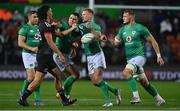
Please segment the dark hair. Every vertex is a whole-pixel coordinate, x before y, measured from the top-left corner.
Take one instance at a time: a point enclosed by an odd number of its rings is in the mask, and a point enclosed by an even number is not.
[[[74,12],[70,14],[73,15],[77,17],[78,22],[81,22],[81,18],[79,14],[80,13]]]
[[[72,15],[77,16],[78,20],[80,17],[80,15],[76,12],[71,13]]]
[[[44,5],[40,7],[37,12],[38,17],[40,20],[44,20],[47,19],[47,11],[51,8],[47,5]]]
[[[129,13],[131,15],[135,15],[134,11],[131,9],[126,9],[122,12],[125,13]]]
[[[32,11],[28,11],[26,16],[25,17],[25,23],[29,22],[28,21],[28,17],[32,15],[32,14],[36,14],[38,12],[34,10],[30,10]]]
[[[94,11],[93,10],[89,8],[86,8],[82,11],[87,11],[93,14],[94,16]]]

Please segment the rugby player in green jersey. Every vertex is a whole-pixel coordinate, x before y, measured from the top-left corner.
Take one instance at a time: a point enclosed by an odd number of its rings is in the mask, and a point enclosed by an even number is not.
[[[88,70],[90,78],[93,84],[98,87],[102,90],[104,95],[105,101],[104,107],[108,107],[113,106],[112,102],[110,101],[109,92],[109,91],[113,93],[116,97],[116,103],[119,104],[120,104],[121,100],[119,89],[113,87],[103,80],[103,71],[106,67],[105,57],[102,49],[100,45],[101,40],[102,41],[106,41],[106,39],[107,39],[105,35],[101,34],[101,30],[100,26],[95,23],[92,19],[93,19],[94,13],[92,9],[86,8],[88,9],[84,9],[82,13],[82,17],[83,23],[82,23],[78,26],[80,31],[82,35],[89,33],[93,33],[95,37],[91,42],[87,43],[83,43],[84,52],[85,52],[87,58]]]
[[[38,46],[38,50],[36,58],[37,62],[36,72],[35,77],[23,94],[20,98],[19,97],[18,103],[23,106],[29,106],[27,99],[32,93],[39,85],[43,80],[44,77],[47,72],[51,72],[49,73],[54,76],[55,80],[55,86],[56,90],[59,94],[61,99],[59,99],[61,102],[63,106],[65,106],[73,104],[75,101],[76,103],[76,99],[71,100],[71,99],[66,97],[62,85],[62,81],[61,81],[59,76],[60,72],[57,67],[53,59],[53,54],[54,52],[58,54],[59,59],[64,63],[65,61],[65,59],[63,55],[59,50],[56,45],[54,41],[55,41],[57,35],[54,28],[51,23],[52,23],[53,17],[53,13],[51,7],[50,7],[47,5],[43,5],[38,9],[37,14],[40,21],[39,24],[39,29],[41,37],[41,39]]]
[[[27,74],[27,78],[28,79],[24,80],[23,86],[20,92],[20,95],[22,95],[27,88],[31,81],[33,81],[35,74],[35,68],[37,64],[36,58],[36,54],[38,50],[38,48],[39,42],[41,38],[40,33],[38,27],[38,21],[37,12],[35,11],[29,11],[27,15],[27,20],[28,20],[26,24],[21,27],[18,34],[18,43],[19,47],[23,48],[22,55],[23,62],[26,69]],[[39,106],[43,105],[40,99],[40,86],[38,86],[34,92],[34,97],[35,103],[33,104]]]
[[[65,58],[65,63],[62,63],[62,61],[60,61],[57,54],[55,52],[53,56],[54,60],[61,72],[66,73],[64,74],[69,75],[64,82],[64,89],[65,93],[69,98],[72,87],[73,83],[79,78],[79,73],[77,69],[76,69],[74,64],[72,60],[72,54],[76,52],[73,52],[76,50],[73,48],[78,46],[78,45],[75,41],[77,40],[80,35],[80,33],[74,30],[78,29],[77,28],[77,26],[79,19],[79,14],[77,13],[71,13],[69,17],[68,22],[66,21],[60,21],[60,23],[58,29],[62,32],[63,36],[59,37],[56,38],[56,44],[59,49],[63,54]],[[71,33],[69,30],[69,33],[64,33],[64,31],[66,31],[72,28]],[[59,93],[58,92],[56,96],[59,97]]]
[[[150,83],[149,82],[145,74],[144,69],[143,67],[146,61],[145,54],[145,50],[143,42],[145,40],[151,43],[151,44],[154,49],[157,56],[157,62],[160,66],[164,64],[164,62],[161,56],[160,50],[158,44],[152,35],[146,27],[140,24],[135,22],[135,15],[133,11],[134,10],[125,10],[123,14],[123,20],[124,26],[122,26],[119,30],[118,34],[115,37],[115,39],[113,43],[114,46],[118,46],[121,43],[123,43],[125,47],[125,52],[127,60],[127,64],[124,70],[123,69],[123,74],[124,78],[128,81],[128,84],[132,91],[133,95],[132,99],[130,102],[131,104],[135,104],[140,102],[141,101],[139,95],[137,87],[135,78],[138,78],[139,82],[150,95],[153,96],[156,102],[156,106],[160,106],[160,105],[165,103],[165,101],[160,95],[157,91],[155,87]]]

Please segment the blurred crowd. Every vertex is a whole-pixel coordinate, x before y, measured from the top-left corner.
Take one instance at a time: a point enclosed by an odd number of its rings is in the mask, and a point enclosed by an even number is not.
[[[24,18],[18,10],[9,11],[5,9],[0,9],[0,63],[1,65],[18,64],[22,63],[21,58],[21,49],[19,49],[17,43],[18,31],[20,27],[24,24]]]
[[[131,1],[125,0],[95,0],[93,1],[97,4],[119,4],[126,5],[124,4],[135,5],[161,5],[159,4],[169,6],[171,5],[178,6],[180,5],[180,2],[176,1],[178,2],[172,2],[172,0],[129,0]],[[7,2],[16,3],[64,3],[68,4],[69,2],[69,4],[76,3],[85,3],[85,4],[89,3],[89,0],[1,0],[1,2],[9,3]]]
[[[178,64],[180,63],[180,14],[179,12],[169,11],[153,11],[148,12],[145,14],[144,13],[143,11],[137,11],[137,21],[143,23],[150,31],[154,36],[158,43],[159,43],[163,58],[165,59],[167,65]],[[21,54],[21,50],[17,45],[18,30],[24,23],[24,16],[17,10],[9,11],[5,9],[0,9],[0,65],[11,65],[22,64]],[[100,24],[102,28],[102,32],[105,33],[110,40],[113,40],[119,29],[122,25],[122,17],[116,18],[112,18],[107,15],[108,14],[102,13],[96,13],[95,20],[98,24]],[[102,46],[106,57],[107,63],[107,64],[112,65],[120,65],[125,64],[126,59],[125,58],[124,53],[124,49],[122,45],[116,48],[111,48],[107,46],[108,45],[102,43]],[[144,41],[146,51],[147,63],[149,65],[153,65],[156,61],[156,56],[152,47],[149,43],[145,42]],[[82,48],[78,49],[78,56],[74,59],[77,64],[79,63],[77,62],[82,60],[83,63]],[[146,14],[150,13],[152,14],[151,19]]]

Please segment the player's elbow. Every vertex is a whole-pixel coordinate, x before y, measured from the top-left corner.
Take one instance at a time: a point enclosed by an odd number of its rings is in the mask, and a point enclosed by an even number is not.
[[[22,47],[21,43],[18,42],[18,47]]]
[[[152,45],[157,43],[154,37],[152,35],[148,37],[147,40],[151,45],[152,43]]]
[[[19,47],[23,48],[24,44],[23,46],[23,42],[19,41],[18,42],[18,47]]]

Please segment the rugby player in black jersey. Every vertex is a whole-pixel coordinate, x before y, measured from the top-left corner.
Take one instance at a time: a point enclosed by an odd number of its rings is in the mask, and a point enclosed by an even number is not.
[[[37,61],[37,65],[36,72],[34,80],[30,83],[27,89],[23,95],[20,98],[18,102],[19,104],[23,106],[27,106],[29,105],[27,101],[27,99],[36,88],[42,81],[46,73],[49,72],[55,77],[55,85],[56,89],[59,94],[61,98],[62,105],[65,106],[72,104],[77,101],[76,100],[76,99],[71,100],[65,96],[64,91],[62,87],[62,82],[61,84],[59,73],[60,75],[60,73],[53,59],[53,54],[54,52],[58,54],[59,58],[62,62],[65,62],[65,59],[62,53],[60,52],[55,43],[56,35],[54,28],[51,24],[51,23],[53,19],[52,14],[53,16],[52,10],[49,6],[45,5],[38,9],[38,16],[40,21],[39,25],[39,29],[41,37],[40,43],[38,47],[37,58],[36,56]]]

